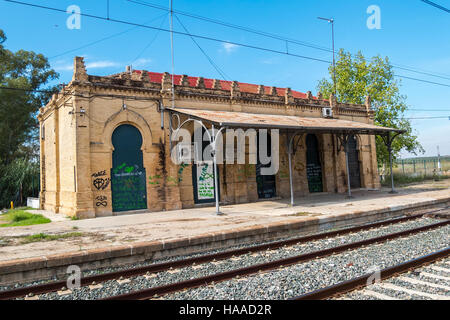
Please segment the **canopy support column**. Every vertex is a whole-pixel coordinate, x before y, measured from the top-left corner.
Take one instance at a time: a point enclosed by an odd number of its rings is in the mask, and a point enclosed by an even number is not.
[[[401,132],[396,133],[392,137],[390,132],[388,132],[385,136],[381,136],[388,150],[389,154],[390,178],[391,176],[391,190],[389,193],[393,194],[398,193],[395,189],[394,183],[393,168],[393,161],[392,148],[392,144],[394,140]]]
[[[218,180],[217,159],[216,141],[217,139],[215,132],[215,128],[213,124],[212,125],[212,135],[211,140],[213,147],[213,156],[214,176],[214,189],[215,197],[216,213],[217,215],[221,215],[224,214],[220,212],[219,201],[219,195]]]

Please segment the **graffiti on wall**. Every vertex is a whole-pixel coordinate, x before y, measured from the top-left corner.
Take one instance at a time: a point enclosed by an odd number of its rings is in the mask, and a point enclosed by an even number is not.
[[[112,169],[112,178],[113,194],[112,203],[114,211],[121,211],[128,210],[131,208],[135,210],[140,209],[145,209],[147,206],[145,180],[145,169],[141,168],[137,165],[127,165],[127,163],[121,163],[121,164]]]
[[[111,179],[108,177],[106,177],[106,170],[102,170],[104,171],[99,171],[92,174],[92,177],[96,178],[93,181],[93,186],[98,190],[105,190],[108,186],[110,183]]]
[[[100,195],[95,198],[96,202],[96,206],[98,207],[103,206],[101,207],[106,207],[107,205],[107,197],[105,196]]]

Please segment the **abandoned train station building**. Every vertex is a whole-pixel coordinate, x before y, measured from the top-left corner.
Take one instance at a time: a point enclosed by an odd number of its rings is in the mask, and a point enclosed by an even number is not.
[[[351,189],[380,189],[376,156],[375,135],[389,135],[394,129],[375,126],[369,97],[364,105],[339,103],[333,96],[324,100],[320,94],[302,93],[290,89],[180,75],[133,70],[129,68],[124,72],[108,76],[88,75],[82,57],[75,57],[72,81],[63,87],[40,111],[38,118],[40,123],[41,209],[83,218],[105,216],[142,210],[157,211],[191,208],[215,203],[218,189],[220,204],[233,204],[251,202],[269,198],[285,198],[306,197],[313,193],[344,193]],[[192,132],[197,122],[207,129],[263,129],[279,131],[279,139],[269,140],[269,144],[277,143],[279,148],[279,168],[275,174],[262,176],[259,161],[255,164],[221,163],[214,165],[190,162],[175,163],[171,158],[172,136],[180,125]],[[246,146],[247,159],[250,152]]]

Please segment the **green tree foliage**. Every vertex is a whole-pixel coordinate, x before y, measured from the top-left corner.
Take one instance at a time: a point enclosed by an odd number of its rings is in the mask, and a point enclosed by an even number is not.
[[[31,51],[20,50],[13,52],[5,48],[6,36],[0,29],[0,176],[0,207],[6,206],[18,193],[20,184],[23,190],[29,190],[23,183],[28,183],[28,178],[14,171],[24,169],[27,174],[33,171],[27,169],[36,168],[38,144],[38,123],[36,118],[39,108],[47,102],[55,88],[45,88],[44,86],[50,81],[58,78],[58,74],[50,68],[47,58],[41,54],[37,54]],[[11,184],[11,176],[17,178],[19,184]],[[45,90],[43,93],[35,90]],[[15,187],[15,192],[11,189]]]
[[[403,116],[407,109],[406,100],[406,96],[400,94],[399,88],[400,82],[394,79],[394,75],[393,68],[388,59],[376,56],[369,60],[365,59],[360,51],[354,57],[348,52],[341,49],[338,55],[336,65],[336,96],[338,101],[348,103],[364,104],[366,96],[370,96],[373,107],[375,111],[375,124],[405,130],[406,132],[395,139],[392,146],[394,160],[402,149],[415,154],[424,151],[413,131],[410,121]],[[388,152],[386,147],[381,138],[382,137],[376,136],[377,157],[379,165],[389,162]],[[317,87],[318,91],[322,93],[324,97],[329,97],[334,90],[333,81],[324,78],[320,80]],[[333,77],[333,66],[330,66],[329,71],[331,80]]]

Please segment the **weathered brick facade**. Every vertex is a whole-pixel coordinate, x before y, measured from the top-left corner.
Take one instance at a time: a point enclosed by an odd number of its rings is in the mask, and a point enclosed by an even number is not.
[[[76,57],[74,63],[74,73],[72,81],[53,97],[49,103],[40,110],[39,118],[41,131],[41,208],[48,210],[82,218],[113,215],[110,177],[112,165],[112,134],[119,125],[130,124],[137,128],[142,136],[142,157],[146,174],[147,210],[156,211],[195,207],[191,165],[179,167],[170,160],[169,139],[169,116],[165,113],[162,121],[160,105],[171,106],[171,77],[168,73],[160,74],[135,71],[104,77],[87,75],[83,59]],[[335,99],[323,100],[321,96],[313,97],[311,93],[304,94],[287,89],[268,87],[183,76],[175,76],[175,107],[254,113],[291,115],[322,118],[322,108],[331,106],[335,118],[373,124],[373,115],[369,101],[364,105],[353,105],[338,103]],[[223,204],[258,201],[255,165],[219,165],[220,199]],[[345,192],[347,188],[345,153],[338,150],[336,137],[330,133],[317,135],[322,166],[323,192]],[[377,169],[374,135],[358,135],[358,144],[361,187],[375,189],[380,187]],[[307,196],[309,192],[305,166],[306,158],[305,135],[293,157],[293,181],[295,196]],[[276,176],[276,195],[283,198],[290,196],[289,172],[286,148],[286,134],[280,131],[280,169]]]

